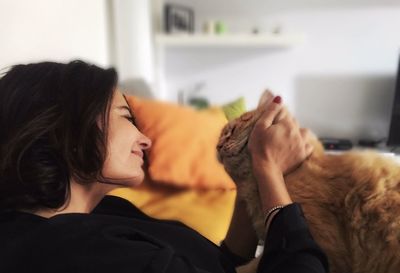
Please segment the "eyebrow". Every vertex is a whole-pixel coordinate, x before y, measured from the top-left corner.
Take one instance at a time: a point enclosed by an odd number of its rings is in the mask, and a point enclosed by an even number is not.
[[[132,118],[135,119],[135,115],[133,114],[132,110],[129,106],[129,104],[127,98],[125,94],[122,94],[123,98],[124,98],[126,103],[128,104],[126,105],[120,106],[118,107],[124,109],[128,110]]]
[[[126,100],[124,101],[128,104],[124,106],[121,108],[123,108],[127,109],[132,117],[134,118],[133,112],[132,112],[131,108],[127,106],[128,105],[129,105],[127,98],[125,94],[122,94],[124,99]]]
[[[130,113],[130,115],[133,119],[133,123],[136,127],[136,122],[135,117],[130,107],[129,106],[128,100],[127,99],[125,95],[126,94],[122,94],[127,104],[128,105],[122,105],[117,107],[117,109],[121,109],[126,110]]]

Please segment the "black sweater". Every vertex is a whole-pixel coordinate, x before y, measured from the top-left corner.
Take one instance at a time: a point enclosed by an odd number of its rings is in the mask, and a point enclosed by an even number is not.
[[[159,273],[168,272],[172,273],[211,272],[235,272],[234,267],[242,261],[225,250],[221,249],[195,231],[178,222],[157,220],[144,214],[129,202],[120,198],[107,196],[91,214],[70,213],[58,215],[48,219],[28,213],[18,212],[0,213],[0,272],[83,273],[130,273],[134,272]],[[257,272],[327,272],[327,263],[325,257],[310,235],[299,205],[295,204],[287,207],[277,214],[271,225],[267,240],[267,247]]]

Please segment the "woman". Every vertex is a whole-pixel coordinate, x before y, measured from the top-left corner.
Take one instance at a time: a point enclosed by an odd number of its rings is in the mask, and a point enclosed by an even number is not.
[[[177,222],[156,220],[145,215],[127,201],[116,197],[105,197],[106,192],[118,187],[134,187],[143,181],[144,152],[151,146],[151,141],[135,127],[134,118],[123,95],[116,90],[117,76],[113,69],[105,70],[78,60],[67,64],[51,63],[50,62],[15,66],[0,79],[0,272],[175,272],[235,272],[235,267],[246,263],[252,258],[256,243],[255,236],[243,207],[238,200],[228,235],[221,247],[216,246],[194,231]],[[283,174],[298,165],[312,152],[296,124],[288,114],[277,122],[277,118],[283,111],[278,96],[260,119],[251,136],[249,146],[253,158],[254,172],[258,180],[264,208],[266,212],[277,205],[285,206],[279,210],[274,209],[274,215],[266,241],[267,246],[257,272],[327,272],[326,258],[310,236],[298,205],[292,204],[283,180]]]

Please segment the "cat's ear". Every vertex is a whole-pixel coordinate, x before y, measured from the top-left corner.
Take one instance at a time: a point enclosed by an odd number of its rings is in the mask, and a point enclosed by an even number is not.
[[[269,90],[265,90],[261,96],[260,100],[259,101],[258,108],[265,106],[271,103],[274,97],[273,93]]]

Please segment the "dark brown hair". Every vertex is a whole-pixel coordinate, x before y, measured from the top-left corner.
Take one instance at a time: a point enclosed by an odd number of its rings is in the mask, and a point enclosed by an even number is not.
[[[46,208],[58,208],[62,206],[69,196],[69,187],[70,179],[74,178],[78,183],[89,183],[102,179],[101,172],[106,154],[107,132],[107,122],[109,109],[117,81],[117,72],[113,69],[103,69],[78,60],[66,64],[47,62],[13,66],[0,80],[0,210],[5,210]]]

